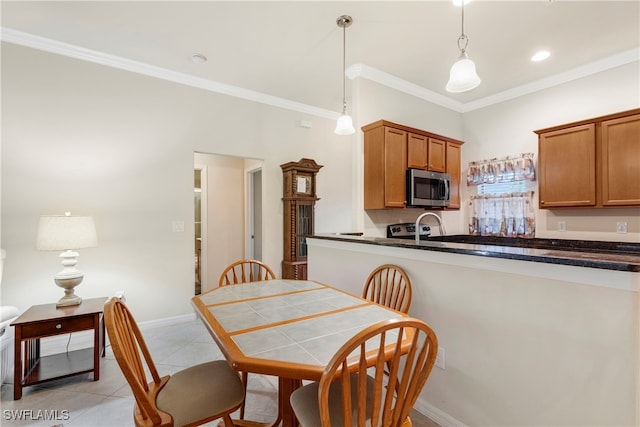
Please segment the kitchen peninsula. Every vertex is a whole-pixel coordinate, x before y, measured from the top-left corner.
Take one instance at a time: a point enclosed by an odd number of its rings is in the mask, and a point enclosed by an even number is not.
[[[441,241],[419,242],[349,235],[326,234],[307,237],[309,277],[355,293],[360,292],[367,275],[378,265],[388,263],[400,265],[411,278],[414,296],[409,314],[428,322],[438,335],[440,346],[444,349],[445,369],[435,368],[415,408],[443,425],[639,425],[640,409],[640,325],[640,244],[612,244],[598,252],[583,242],[539,239],[511,242],[522,246],[503,246],[490,241],[460,242],[461,236],[444,236]],[[539,247],[525,247],[534,243]]]

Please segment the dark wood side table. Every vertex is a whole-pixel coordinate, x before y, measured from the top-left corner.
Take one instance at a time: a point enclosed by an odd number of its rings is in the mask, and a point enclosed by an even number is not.
[[[103,309],[107,297],[84,299],[80,305],[61,307],[57,308],[55,303],[33,306],[16,319],[11,325],[15,327],[14,386],[14,400],[21,399],[23,387],[72,376],[92,372],[94,381],[99,380],[100,368],[100,356],[105,357],[105,328],[103,316]],[[94,329],[94,342],[93,347],[40,357],[40,339],[46,337]]]

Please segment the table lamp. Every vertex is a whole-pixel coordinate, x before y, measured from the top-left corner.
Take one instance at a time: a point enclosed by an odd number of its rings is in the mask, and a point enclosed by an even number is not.
[[[78,254],[74,249],[93,247],[97,246],[97,236],[93,216],[73,216],[68,212],[64,215],[56,216],[40,216],[36,246],[37,250],[50,251],[59,250],[63,251],[59,256],[62,260],[63,269],[54,276],[55,283],[65,291],[65,295],[57,302],[56,307],[78,305],[83,299],[74,293],[74,288],[82,282],[84,274],[76,268]]]

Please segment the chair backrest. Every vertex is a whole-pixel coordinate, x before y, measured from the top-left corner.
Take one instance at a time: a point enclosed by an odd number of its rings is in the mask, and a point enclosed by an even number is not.
[[[354,336],[338,350],[325,369],[319,383],[318,395],[320,407],[320,414],[323,427],[332,427],[329,405],[329,390],[333,382],[335,387],[339,386],[342,399],[342,417],[344,426],[400,427],[406,420],[431,372],[436,358],[438,345],[436,335],[429,326],[420,320],[413,318],[405,317],[380,322],[369,327]],[[385,367],[389,368],[388,382],[386,378]],[[374,371],[374,377],[367,376]]]
[[[134,419],[137,426],[169,426],[174,424],[170,415],[159,410],[156,405],[156,397],[158,393],[168,380],[170,376],[160,377],[136,321],[126,306],[119,298],[111,297],[104,306],[104,315],[105,325],[113,352],[123,374],[130,386],[137,404],[134,413]],[[151,375],[153,382],[150,387],[145,370],[145,366]]]
[[[257,260],[244,259],[235,262],[226,267],[219,279],[219,286],[244,283],[254,281],[260,281],[274,279],[276,278],[274,273],[268,265],[262,262]]]
[[[411,281],[405,271],[399,266],[389,264],[385,264],[378,267],[371,273],[365,283],[363,293],[363,298],[367,299],[404,313],[408,313],[412,297]]]

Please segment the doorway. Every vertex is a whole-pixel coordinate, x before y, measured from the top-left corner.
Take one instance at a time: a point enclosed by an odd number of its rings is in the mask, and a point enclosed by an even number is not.
[[[262,259],[262,185],[262,160],[195,152],[194,157],[194,194],[195,198],[194,213],[194,247],[196,263],[196,281],[195,292],[205,292],[217,286],[219,276],[226,266],[240,259],[247,258]],[[200,176],[199,191],[196,185],[198,173]]]
[[[247,181],[249,184],[248,199],[250,203],[249,209],[247,209],[248,216],[249,232],[248,234],[250,238],[248,246],[249,250],[247,254],[247,258],[262,260],[262,168],[249,171],[247,175],[248,177]]]

